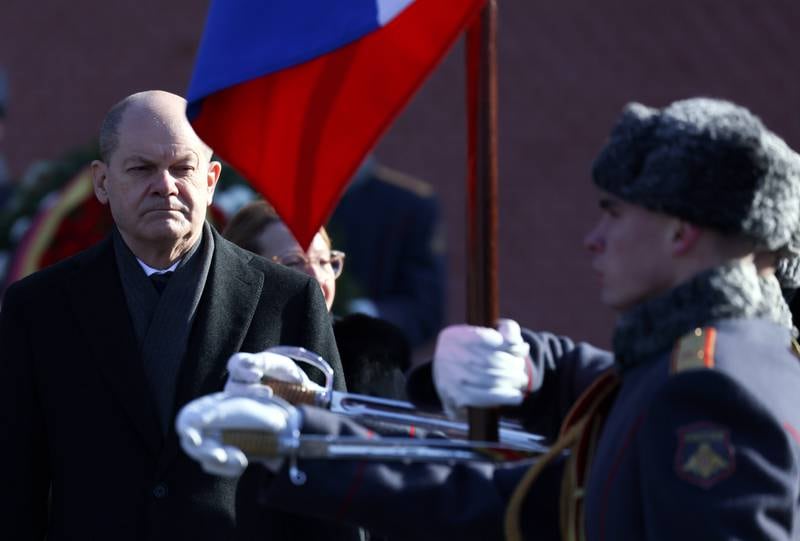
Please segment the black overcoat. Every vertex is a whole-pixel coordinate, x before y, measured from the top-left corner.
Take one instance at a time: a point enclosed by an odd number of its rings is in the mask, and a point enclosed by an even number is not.
[[[0,449],[0,519],[5,539],[42,539],[46,531],[48,541],[71,539],[91,540],[177,539],[214,540],[253,536],[234,536],[236,481],[210,475],[180,450],[174,428],[162,435],[146,381],[110,238],[92,248],[13,284],[6,293],[0,317]],[[342,372],[325,305],[317,283],[306,276],[271,263],[237,247],[213,232],[215,247],[207,281],[196,313],[177,381],[175,411],[192,399],[224,388],[227,359],[237,351],[255,352],[277,344],[299,345],[325,356],[335,368],[338,387],[343,388]],[[48,487],[52,486],[51,509],[47,512]]]

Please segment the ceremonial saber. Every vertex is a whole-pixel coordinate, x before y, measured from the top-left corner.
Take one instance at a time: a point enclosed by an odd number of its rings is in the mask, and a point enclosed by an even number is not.
[[[308,435],[289,437],[249,429],[227,429],[216,434],[224,444],[237,447],[249,457],[262,460],[280,457],[291,457],[311,459],[337,459],[348,460],[357,459],[392,460],[409,462],[418,461],[442,463],[469,462],[507,462],[538,457],[543,453],[504,445],[493,442],[481,442],[462,440],[398,438],[386,438],[368,439],[352,436],[343,437]]]
[[[267,351],[289,357],[296,361],[308,364],[320,370],[325,375],[325,387],[320,390],[310,389],[300,385],[264,376],[260,382],[272,388],[274,394],[292,404],[304,404],[316,406],[353,418],[367,427],[381,433],[426,436],[431,432],[448,438],[462,440],[467,439],[470,431],[467,423],[452,420],[441,414],[420,411],[410,402],[337,391],[332,390],[333,371],[329,364],[321,357],[303,348],[288,346],[275,346]],[[501,419],[499,429],[499,441],[504,444],[538,453],[546,450],[541,436],[525,431],[519,423]]]
[[[300,470],[297,463],[298,459],[355,460],[364,460],[439,463],[451,464],[467,462],[494,463],[534,459],[548,450],[543,447],[536,449],[507,445],[502,443],[439,439],[401,438],[366,438],[355,436],[336,436],[302,435],[300,431],[300,416],[296,408],[283,399],[272,397],[258,400],[282,408],[286,419],[286,428],[278,433],[247,427],[208,430],[208,435],[224,444],[238,448],[251,460],[267,460],[283,457],[289,459],[289,477],[294,484],[301,485],[306,482],[306,474]]]

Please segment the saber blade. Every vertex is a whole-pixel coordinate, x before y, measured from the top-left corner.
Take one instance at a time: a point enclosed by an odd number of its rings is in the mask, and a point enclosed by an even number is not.
[[[466,440],[470,429],[467,423],[452,420],[441,414],[419,411],[413,404],[403,401],[330,390],[314,390],[299,385],[270,378],[263,378],[262,383],[271,387],[276,395],[293,404],[305,404],[325,408],[334,413],[345,415],[380,433],[389,433],[411,435],[416,430],[436,433],[442,436],[459,440]],[[541,436],[527,432],[517,423],[502,419],[500,426],[500,443],[538,453],[547,452]]]
[[[338,437],[311,435],[293,435],[269,433],[248,429],[225,429],[214,435],[225,444],[239,448],[250,458],[263,460],[284,457],[319,459],[362,460],[367,459],[388,461],[452,463],[465,462],[487,462],[494,463],[537,458],[542,453],[491,442],[474,442],[439,439],[393,438],[366,439],[357,437]]]

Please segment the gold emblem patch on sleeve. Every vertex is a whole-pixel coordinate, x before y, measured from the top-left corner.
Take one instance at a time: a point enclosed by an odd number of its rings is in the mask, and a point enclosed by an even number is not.
[[[708,479],[728,467],[728,462],[707,443],[703,443],[687,461],[682,467],[683,471],[689,474],[698,476],[704,479]]]
[[[702,422],[683,427],[678,430],[678,444],[674,465],[676,473],[679,477],[691,483],[706,489],[710,488],[732,474],[735,469],[735,461],[734,450],[730,440],[730,431],[724,426]]]

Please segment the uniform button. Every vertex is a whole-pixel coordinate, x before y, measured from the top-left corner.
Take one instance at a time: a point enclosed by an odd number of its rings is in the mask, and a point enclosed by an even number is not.
[[[158,499],[164,499],[168,494],[168,486],[164,483],[159,483],[154,487],[152,492],[154,497]]]

